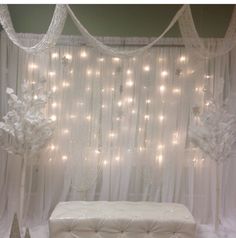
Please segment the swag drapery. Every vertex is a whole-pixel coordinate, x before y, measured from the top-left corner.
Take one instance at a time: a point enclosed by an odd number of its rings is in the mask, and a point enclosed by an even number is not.
[[[235,74],[233,66],[236,55],[234,51],[215,59],[201,61],[197,66],[192,64],[180,39],[163,39],[157,45],[138,57],[123,59],[103,55],[94,49],[85,45],[80,37],[61,37],[57,46],[37,55],[29,55],[18,49],[2,32],[0,49],[1,57],[1,117],[6,113],[7,107],[5,91],[7,87],[12,87],[20,94],[21,81],[26,80],[33,84],[42,79],[47,80],[48,89],[52,91],[52,97],[46,112],[56,120],[57,127],[54,139],[42,155],[28,164],[25,197],[25,222],[31,226],[41,224],[47,220],[58,201],[73,200],[128,200],[135,201],[142,200],[162,202],[179,202],[185,204],[200,223],[212,223],[214,215],[215,179],[213,164],[191,145],[188,139],[188,126],[198,120],[198,113],[209,104],[208,92],[217,95],[216,101],[221,101],[225,96],[230,94],[229,86],[234,89],[232,80]],[[2,238],[11,222],[13,213],[19,209],[19,181],[21,161],[1,151],[0,168],[0,213]],[[229,181],[234,181],[236,164],[235,160],[229,160],[224,164],[223,195],[223,215],[230,217],[235,214],[235,200],[229,200],[236,196],[235,186]],[[132,49],[131,45],[125,47],[123,38],[104,38],[105,42],[122,49]],[[41,36],[26,34],[19,34],[22,41],[31,45],[38,40]],[[125,39],[135,45],[145,44],[146,38]]]

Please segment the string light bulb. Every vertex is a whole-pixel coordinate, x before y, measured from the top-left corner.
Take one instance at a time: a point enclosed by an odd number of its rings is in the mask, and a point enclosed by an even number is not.
[[[164,77],[166,77],[168,74],[168,72],[164,70],[164,71],[161,72],[161,76]]]
[[[121,59],[117,57],[114,57],[111,59],[115,62],[119,62],[120,60]]]
[[[180,94],[181,93],[181,89],[179,88],[173,88],[172,92],[175,94]]]
[[[119,100],[117,104],[119,108],[120,107],[122,106],[122,102],[120,101]]]
[[[57,106],[57,103],[55,102],[54,102],[50,105],[54,108],[58,107]]]
[[[72,59],[72,55],[67,53],[67,55],[66,53],[64,57],[68,60],[71,60]]]
[[[165,92],[166,88],[164,85],[161,85],[159,88],[160,92],[163,93]]]
[[[55,52],[51,54],[51,57],[54,59],[59,57],[59,54]]]
[[[163,159],[163,155],[161,154],[159,155],[157,155],[156,160],[160,163],[158,164],[162,164]]]
[[[186,57],[185,56],[181,56],[180,58],[180,62],[185,62],[186,61]]]
[[[52,71],[47,74],[51,77],[52,77],[56,75],[56,72]]]
[[[143,68],[143,69],[145,72],[149,72],[150,70],[150,66],[149,65],[145,65]]]
[[[117,155],[115,158],[116,161],[119,161],[120,159],[119,155],[118,157]]]
[[[126,83],[126,86],[131,87],[135,84],[134,83],[132,80],[128,80]]]
[[[159,115],[159,121],[162,122],[163,122],[164,118],[164,116],[163,115]]]
[[[87,52],[83,50],[83,51],[80,52],[80,57],[82,58],[86,58],[87,56]]]
[[[55,86],[54,87],[53,85],[52,90],[54,93],[57,91],[57,87]]]
[[[127,75],[129,75],[133,72],[129,69],[126,71]]]
[[[53,152],[54,151],[56,147],[55,146],[54,144],[51,144],[50,148]]]
[[[63,161],[69,160],[68,159],[67,155],[63,155],[62,158]]]
[[[50,117],[52,121],[56,121],[57,119],[56,115],[53,115]]]
[[[28,66],[28,68],[33,70],[34,69],[38,69],[38,65],[33,63],[30,63]]]

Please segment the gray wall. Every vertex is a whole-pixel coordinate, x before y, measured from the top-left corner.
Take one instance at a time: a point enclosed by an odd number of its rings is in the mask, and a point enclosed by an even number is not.
[[[80,20],[93,35],[102,36],[156,36],[163,31],[181,5],[70,5]],[[16,4],[8,6],[12,17],[13,23],[17,32],[40,33],[45,33],[48,26],[54,10],[55,5],[21,5]],[[233,5],[191,5],[191,6],[198,31],[202,37],[222,37],[224,34],[232,12]],[[63,34],[76,35],[78,32],[68,15]],[[176,25],[166,36],[174,37],[179,36],[179,31]]]

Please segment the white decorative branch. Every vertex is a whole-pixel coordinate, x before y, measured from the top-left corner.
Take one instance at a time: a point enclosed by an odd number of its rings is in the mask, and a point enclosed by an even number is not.
[[[189,135],[190,139],[207,157],[211,159],[215,162],[216,174],[216,200],[215,223],[215,231],[218,232],[220,221],[221,197],[221,174],[220,163],[229,158],[231,154],[233,146],[236,142],[236,116],[230,113],[226,110],[224,105],[218,107],[215,103],[211,103],[207,109],[200,115],[199,123],[193,124],[189,129]]]
[[[31,84],[24,83],[22,89],[22,97],[18,97],[11,88],[7,88],[6,92],[8,96],[8,102],[9,110],[3,118],[3,122],[0,122],[0,131],[1,147],[11,154],[19,155],[22,159],[21,177],[20,211],[20,218],[22,223],[23,213],[26,169],[27,161],[40,152],[47,144],[53,136],[54,124],[52,120],[45,115],[44,110],[50,96],[44,88],[45,80],[41,80],[36,84]]]

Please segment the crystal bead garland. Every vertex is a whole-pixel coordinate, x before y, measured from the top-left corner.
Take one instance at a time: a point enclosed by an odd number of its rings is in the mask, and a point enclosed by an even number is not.
[[[28,53],[35,53],[46,50],[47,49],[51,47],[55,46],[56,43],[64,27],[64,25],[67,15],[67,9],[65,5],[56,5],[56,7],[49,27],[46,34],[44,36],[38,43],[32,46],[28,47],[22,44],[17,35],[13,26],[10,14],[7,5],[0,5],[0,22],[8,36],[12,41],[12,42],[20,48],[24,50]]]

